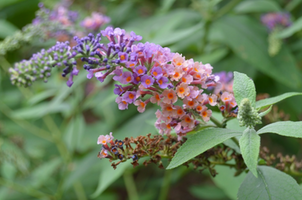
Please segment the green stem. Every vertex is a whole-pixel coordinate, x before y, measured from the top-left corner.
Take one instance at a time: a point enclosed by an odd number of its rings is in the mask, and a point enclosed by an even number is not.
[[[233,117],[227,117],[229,118],[224,118],[222,122],[223,129],[224,128],[226,128],[227,124],[227,122],[233,119],[236,119]]]
[[[223,162],[219,162],[211,161],[210,163],[215,165],[219,165],[232,167],[236,167],[236,165],[234,164],[227,163]]]
[[[169,192],[170,185],[170,181],[172,170],[166,170],[165,173],[163,180],[162,186],[160,191],[159,198],[157,199],[162,200],[166,200]]]
[[[83,187],[80,181],[78,181],[74,183],[73,186],[78,199],[79,200],[87,200],[87,199],[84,188]]]
[[[215,19],[216,20],[221,17],[228,13],[229,12],[238,4],[243,0],[233,0],[230,2],[217,12],[216,16],[214,17]]]
[[[221,9],[219,11],[216,15],[214,15],[213,19],[206,19],[205,21],[204,30],[204,34],[202,40],[202,46],[200,52],[201,55],[204,54],[205,49],[207,45],[207,42],[210,29],[213,20],[214,18],[214,21],[219,18],[226,14],[234,8],[237,4],[241,2],[241,0],[233,0]]]
[[[139,200],[137,191],[134,180],[132,174],[133,173],[129,170],[127,170],[125,171],[123,176],[127,192],[129,199],[130,200]]]
[[[56,145],[59,152],[64,161],[65,164],[64,165],[62,168],[62,174],[63,174],[60,181],[58,185],[58,188],[56,194],[57,197],[61,198],[61,197],[63,193],[63,185],[64,181],[69,173],[68,172],[68,167],[72,161],[72,157],[69,153],[68,149],[66,145],[62,139],[61,132],[60,130],[52,118],[48,115],[47,115],[43,117],[44,122],[50,131],[51,131],[53,140]],[[79,194],[81,197],[86,194],[82,192],[77,190],[80,186],[81,188],[81,183],[76,183],[72,186],[74,186],[76,194],[79,198]],[[84,198],[80,198],[78,199],[82,199]]]
[[[16,182],[9,181],[2,178],[0,178],[0,184],[5,186],[6,187],[11,188],[16,191],[18,191],[25,194],[35,197],[39,199],[44,199],[46,196],[49,199],[54,199],[54,197],[50,195],[39,191],[32,188],[26,187],[20,185],[15,183]]]
[[[218,121],[220,120],[218,120],[212,116],[211,115],[210,120],[218,127],[223,128],[223,124],[220,122]]]
[[[10,112],[11,112],[10,108],[4,104],[5,103],[0,102],[1,112],[9,118],[14,122],[23,128],[27,130],[33,134],[48,141],[53,142],[53,140],[50,136],[50,133],[46,131],[31,124],[24,120],[19,120],[12,117],[11,116]]]
[[[43,117],[43,120],[47,127],[48,127],[49,131],[51,131],[53,139],[61,155],[67,164],[69,163],[71,158],[70,157],[68,150],[65,144],[62,140],[61,134],[59,129],[53,120],[49,115],[47,115]]]
[[[204,34],[202,40],[202,44],[201,44],[202,46],[200,52],[201,56],[203,54],[206,47],[209,33],[210,26],[212,22],[212,20],[208,20],[205,22],[204,29]]]

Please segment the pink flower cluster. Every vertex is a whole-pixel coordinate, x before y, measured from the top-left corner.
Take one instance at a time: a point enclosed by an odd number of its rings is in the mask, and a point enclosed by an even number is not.
[[[224,71],[213,74],[217,77],[214,78],[217,78],[217,85],[214,87],[210,89],[212,89],[214,94],[218,94],[221,91],[226,91],[232,93],[233,93],[233,72],[227,72]]]
[[[99,158],[106,158],[110,156],[110,147],[107,145],[110,144],[111,146],[114,145],[113,139],[115,138],[112,136],[112,132],[111,131],[109,135],[100,135],[98,138],[97,144],[101,144],[102,146],[102,148],[98,155]]]
[[[169,48],[164,48],[158,45],[146,42],[145,44],[141,43],[132,46],[129,54],[125,53],[119,53],[120,63],[122,67],[118,67],[112,72],[114,80],[119,82],[123,85],[115,84],[114,94],[120,95],[116,99],[119,109],[123,110],[128,109],[128,105],[132,104],[136,105],[139,112],[144,112],[148,103],[158,104],[162,109],[156,112],[157,120],[155,125],[161,134],[170,134],[173,128],[180,140],[188,132],[194,129],[199,124],[206,124],[210,119],[212,112],[206,105],[216,106],[218,101],[218,97],[215,93],[209,95],[202,92],[210,86],[216,86],[217,77],[212,74],[212,66],[209,64],[204,64],[200,62],[194,62],[193,59],[186,60],[183,56],[177,53],[171,53]],[[231,93],[227,93],[231,96],[223,102],[232,102],[232,107],[234,104],[234,99]]]
[[[69,26],[73,25],[75,21],[76,21],[78,17],[78,13],[77,12],[68,10],[69,9],[63,6],[59,6],[54,10],[50,13],[50,15],[49,20],[56,21],[57,21],[63,25],[65,26]]]
[[[108,23],[110,22],[110,18],[106,16],[101,14],[102,13],[93,12],[91,15],[91,17],[86,17],[81,23],[81,25],[85,28],[95,31],[98,31],[103,25]]]

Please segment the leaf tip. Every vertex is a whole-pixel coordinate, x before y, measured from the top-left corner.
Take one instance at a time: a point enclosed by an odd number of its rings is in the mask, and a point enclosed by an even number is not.
[[[176,166],[171,165],[171,163],[167,166],[166,170],[170,170],[176,167]]]
[[[252,170],[250,170],[253,175],[257,178],[258,178],[258,173],[256,169]]]

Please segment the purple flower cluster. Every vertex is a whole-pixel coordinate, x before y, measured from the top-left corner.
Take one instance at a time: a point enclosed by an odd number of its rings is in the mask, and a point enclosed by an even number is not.
[[[54,38],[58,41],[69,41],[71,44],[71,46],[74,46],[73,36],[78,35],[76,36],[81,36],[86,35],[91,31],[95,32],[101,28],[101,26],[110,22],[110,18],[100,13],[94,12],[92,13],[92,17],[88,17],[84,19],[81,23],[79,20],[79,16],[78,12],[73,11],[69,10],[69,5],[65,5],[61,4],[57,5],[54,10],[50,10],[44,7],[43,3],[39,4],[40,9],[37,13],[36,17],[32,23],[35,27],[39,27],[40,31],[41,31],[46,39],[50,38]],[[76,26],[80,24],[82,26]]]
[[[83,66],[88,72],[87,78],[91,79],[94,75],[99,81],[103,82],[106,77],[118,66],[122,63],[125,63],[131,56],[129,53],[134,42],[142,39],[142,37],[137,35],[132,31],[129,36],[125,34],[125,30],[118,28],[113,29],[112,27],[108,27],[103,31],[95,36],[91,33],[81,39],[76,36],[73,38],[78,44],[72,48],[70,47],[68,42],[63,43],[57,42],[57,44],[46,51],[44,50],[34,55],[27,61],[25,60],[15,65],[15,67],[10,69],[12,83],[21,86],[28,86],[38,78],[42,78],[47,81],[46,77],[50,76],[51,68],[56,66],[60,67],[65,66],[62,75],[64,77],[70,73],[70,77],[66,84],[70,87],[73,83],[73,76],[78,74],[78,69],[77,71],[75,58],[81,58],[82,62],[87,62]],[[101,36],[107,37],[109,41],[105,44],[101,43]],[[104,73],[101,71],[107,71]]]
[[[59,23],[64,26],[70,26],[74,24],[77,20],[79,15],[78,16],[78,12],[68,10],[67,8],[63,6],[59,6],[51,12],[49,9],[45,8],[43,3],[39,3],[40,11],[40,12],[37,17],[33,20],[33,24],[38,24],[47,22],[51,21],[55,21]]]
[[[276,12],[274,13],[268,13],[264,15],[261,16],[261,22],[270,30],[272,30],[277,27],[281,27],[282,28],[287,27],[291,25],[291,22],[289,13]]]
[[[142,39],[143,37],[136,35],[133,31],[130,36],[126,36],[125,30],[118,28],[107,27],[107,28],[96,35],[96,37],[91,33],[86,37],[81,38],[75,37],[74,39],[78,44],[72,48],[79,54],[83,56],[81,56],[82,61],[88,63],[83,66],[88,72],[87,78],[91,79],[94,75],[99,81],[103,82],[106,77],[118,66],[128,61],[131,57],[129,53],[134,42]],[[107,44],[101,43],[101,36],[105,37],[109,40]],[[107,71],[104,73],[101,71]]]
[[[62,75],[64,78],[67,74],[72,73],[67,83],[68,86],[71,86],[73,82],[72,81],[73,76],[78,74],[78,70],[76,68],[76,62],[74,58],[76,54],[72,52],[68,42],[57,42],[56,45],[47,50],[42,49],[41,51],[35,54],[28,60],[24,60],[20,62],[15,64],[14,68],[10,68],[9,71],[11,74],[11,79],[12,83],[18,86],[30,86],[34,81],[38,79],[43,79],[46,83],[48,78],[51,74],[51,69],[56,66],[59,67],[65,66]]]

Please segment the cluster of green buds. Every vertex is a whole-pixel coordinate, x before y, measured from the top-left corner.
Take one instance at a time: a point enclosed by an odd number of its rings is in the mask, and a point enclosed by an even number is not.
[[[256,109],[252,107],[251,103],[250,103],[249,99],[245,98],[240,102],[240,103],[237,117],[241,126],[245,126],[251,128],[255,126],[257,124],[261,124],[261,118]]]

